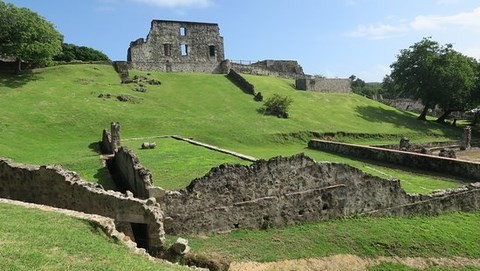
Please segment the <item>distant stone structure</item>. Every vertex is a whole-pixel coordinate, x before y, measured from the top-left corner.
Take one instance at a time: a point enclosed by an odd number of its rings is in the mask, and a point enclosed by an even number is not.
[[[300,78],[296,80],[295,84],[297,90],[302,90],[319,92],[330,93],[352,93],[351,84],[351,79],[338,79],[316,78]]]
[[[224,48],[223,39],[220,35],[218,24],[180,21],[156,20],[151,21],[151,28],[146,40],[142,38],[132,41],[128,50],[127,60],[130,64],[130,68],[147,71],[176,72],[188,72],[211,73],[218,72],[219,65],[224,59]]]
[[[472,131],[470,126],[468,126],[464,128],[464,132],[462,136],[461,145],[461,150],[467,150],[471,148],[471,139]]]
[[[305,76],[302,66],[295,60],[264,60],[252,63],[247,64],[240,61],[234,61],[226,60],[223,65],[223,69],[227,71],[227,74],[229,69],[234,69],[236,72],[241,73],[257,75],[263,75],[280,77],[294,79],[306,77]]]

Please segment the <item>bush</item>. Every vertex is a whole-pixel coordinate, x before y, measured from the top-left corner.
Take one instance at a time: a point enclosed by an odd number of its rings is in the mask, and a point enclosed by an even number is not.
[[[70,62],[76,60],[87,62],[90,61],[107,61],[110,59],[105,54],[95,49],[84,46],[78,46],[73,44],[63,43],[62,46],[62,53],[54,57],[54,61],[61,61]]]
[[[278,116],[276,117],[283,118],[288,118],[288,108],[294,100],[292,98],[287,96],[283,97],[277,94],[274,94],[273,96],[265,100],[263,106],[260,110],[260,112],[264,114]]]

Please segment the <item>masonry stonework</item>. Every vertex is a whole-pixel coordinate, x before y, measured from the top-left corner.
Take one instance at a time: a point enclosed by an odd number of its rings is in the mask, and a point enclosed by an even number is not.
[[[302,90],[319,92],[330,93],[352,93],[351,86],[351,79],[338,79],[316,78],[300,78],[296,80],[295,84],[297,90]]]
[[[105,191],[101,186],[83,181],[75,173],[63,170],[60,166],[34,166],[18,164],[0,158],[0,197],[45,205],[99,215],[112,218],[119,224],[140,225],[145,231],[140,240],[135,241],[143,243],[144,247],[151,251],[158,251],[162,249],[164,239],[163,218],[163,212],[160,206],[153,199],[143,200],[126,196],[122,193],[111,191]],[[132,241],[136,238],[135,234],[131,234]]]
[[[303,154],[287,158],[278,157],[267,161],[261,160],[249,166],[233,165],[223,165],[214,169],[204,177],[195,180],[186,188],[179,191],[168,192],[165,201],[165,229],[167,233],[201,233],[230,230],[240,228],[261,229],[336,218],[355,215],[431,215],[451,211],[471,211],[480,209],[480,182],[465,187],[429,195],[409,195],[401,188],[399,180],[387,180],[372,176],[348,165],[332,163],[317,163]]]
[[[177,21],[153,20],[151,23],[151,28],[146,40],[142,38],[132,42],[128,50],[127,61],[130,62],[131,68],[146,71],[177,72],[187,72],[214,73],[218,72],[219,65],[224,59],[224,48],[223,39],[220,35],[218,24]]]

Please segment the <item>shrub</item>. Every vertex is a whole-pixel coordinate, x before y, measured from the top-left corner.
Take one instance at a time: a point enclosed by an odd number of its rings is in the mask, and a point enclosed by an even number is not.
[[[288,118],[288,108],[294,100],[292,98],[287,96],[283,97],[277,94],[274,94],[273,96],[265,100],[263,106],[260,110],[260,112],[264,114],[278,116],[276,117],[283,118]]]

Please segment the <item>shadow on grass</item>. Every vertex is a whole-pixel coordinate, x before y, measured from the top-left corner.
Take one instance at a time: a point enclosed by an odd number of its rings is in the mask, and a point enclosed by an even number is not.
[[[96,175],[95,173],[94,178],[98,180],[98,184],[102,185],[102,187],[106,190],[112,190],[116,191],[117,189],[117,187],[109,171],[106,167],[104,167],[98,169]]]
[[[30,82],[37,80],[42,79],[41,77],[31,71],[25,71],[20,74],[14,74],[4,73],[0,74],[0,84],[1,86],[5,86],[12,89],[19,88],[29,83]]]
[[[405,128],[412,129],[418,132],[433,134],[436,132],[432,128],[440,129],[444,132],[449,135],[459,133],[457,132],[461,129],[450,126],[445,125],[441,125],[437,123],[429,121],[423,121],[417,120],[415,116],[410,113],[403,111],[398,110],[396,111],[386,109],[379,106],[359,106],[354,109],[358,114],[358,116],[374,124],[377,123],[390,123],[394,124],[397,128]]]
[[[100,142],[98,141],[96,142],[90,143],[88,146],[89,149],[96,153],[100,155],[101,153]]]
[[[93,177],[97,180],[98,180],[98,184],[102,185],[105,190],[117,190],[117,187],[105,163],[105,167],[99,168]],[[100,142],[93,142],[88,145],[89,149],[96,153],[100,155],[101,153]]]

